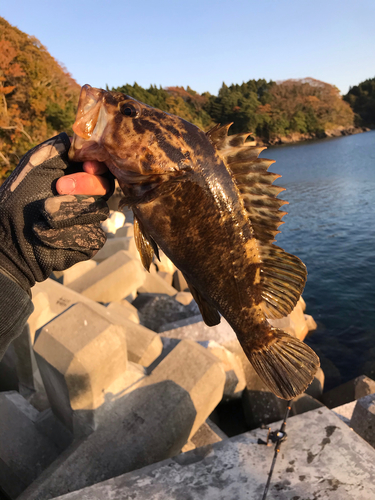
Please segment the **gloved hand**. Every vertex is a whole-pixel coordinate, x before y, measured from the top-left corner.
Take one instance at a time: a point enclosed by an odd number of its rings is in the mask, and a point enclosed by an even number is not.
[[[37,146],[26,154],[12,174],[0,188],[0,271],[7,275],[19,284],[28,294],[35,281],[43,281],[54,271],[60,271],[68,268],[78,262],[91,258],[105,243],[106,237],[99,223],[107,218],[109,211],[106,201],[111,192],[104,197],[93,197],[73,195],[57,196],[55,185],[58,179],[81,169],[81,164],[71,163],[68,159],[70,141],[67,135],[63,133]],[[112,179],[112,192],[115,185]]]

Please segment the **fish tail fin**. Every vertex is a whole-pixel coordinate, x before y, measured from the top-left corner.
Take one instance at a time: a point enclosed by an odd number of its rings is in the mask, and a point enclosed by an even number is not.
[[[296,338],[291,336],[282,330],[275,328],[271,328],[270,342],[262,347],[245,352],[258,375],[274,394],[283,399],[290,400],[302,393],[308,386],[311,382],[320,364],[319,358],[311,348]]]

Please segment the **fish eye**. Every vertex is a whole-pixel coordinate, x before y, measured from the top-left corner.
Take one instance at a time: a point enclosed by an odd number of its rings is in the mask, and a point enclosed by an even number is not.
[[[124,115],[129,117],[136,118],[140,116],[140,111],[137,107],[132,104],[128,103],[122,103],[120,106],[120,112]]]

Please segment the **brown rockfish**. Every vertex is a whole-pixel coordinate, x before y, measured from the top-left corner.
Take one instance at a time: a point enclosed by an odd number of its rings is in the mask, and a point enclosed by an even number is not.
[[[184,275],[205,322],[210,326],[220,323],[220,314],[224,316],[235,332],[245,353],[259,376],[278,397],[290,399],[304,391],[311,381],[319,365],[319,359],[311,349],[299,340],[270,325],[268,319],[284,317],[292,311],[304,288],[307,273],[304,265],[299,259],[273,244],[278,227],[285,212],[279,210],[286,202],[276,197],[284,189],[271,184],[280,176],[267,171],[273,161],[257,157],[264,148],[246,145],[247,134],[228,135],[228,126],[216,126],[206,133],[183,119],[151,107],[121,93],[106,91],[85,85],[81,91],[70,156],[73,161],[96,160],[103,161],[118,180],[124,195],[123,204],[131,207],[134,213],[135,240],[144,266],[148,269],[159,246]]]

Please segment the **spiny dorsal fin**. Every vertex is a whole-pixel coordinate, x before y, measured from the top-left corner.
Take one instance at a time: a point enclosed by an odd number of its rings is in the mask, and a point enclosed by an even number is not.
[[[305,265],[296,257],[286,252],[272,243],[279,232],[278,227],[283,224],[282,217],[287,213],[279,209],[288,202],[277,198],[278,194],[285,189],[278,186],[273,186],[273,182],[281,176],[268,171],[268,169],[275,161],[257,157],[266,148],[247,145],[246,140],[248,134],[238,134],[226,137],[230,124],[223,127],[217,126],[206,134],[219,152],[232,176],[238,189],[256,240],[262,262],[261,273],[263,308],[266,317],[274,319],[286,316],[293,310],[303,290],[307,274]]]
[[[184,276],[186,280],[192,295],[197,304],[202,315],[202,317],[207,326],[214,326],[220,323],[221,319],[220,315],[215,307],[211,306],[201,295],[195,287],[189,283],[185,276]]]
[[[157,246],[155,242],[145,231],[141,223],[134,214],[134,237],[137,248],[141,258],[142,264],[149,273],[150,266],[155,253],[158,259],[159,258]]]

